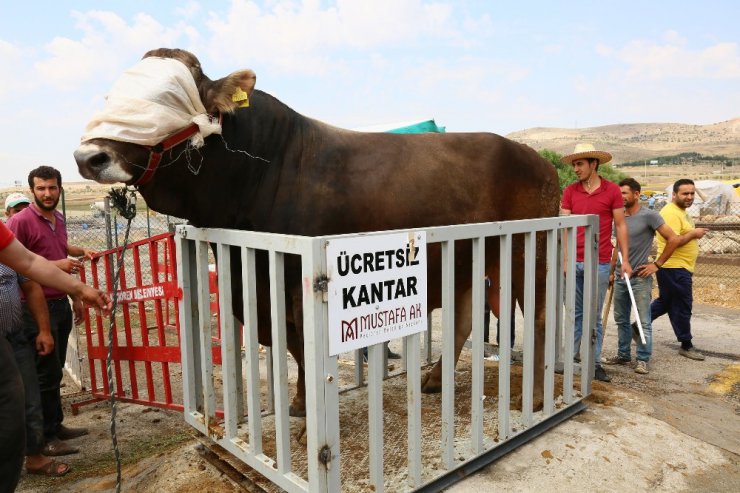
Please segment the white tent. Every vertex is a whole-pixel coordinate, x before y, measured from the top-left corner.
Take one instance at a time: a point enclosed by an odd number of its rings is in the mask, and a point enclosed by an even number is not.
[[[740,206],[735,204],[740,204],[740,196],[737,195],[732,185],[715,180],[700,180],[695,182],[696,189],[697,191],[693,205],[688,209],[689,214],[693,217],[708,215],[724,215],[733,214]],[[666,188],[667,197],[672,197],[673,189],[673,184]]]

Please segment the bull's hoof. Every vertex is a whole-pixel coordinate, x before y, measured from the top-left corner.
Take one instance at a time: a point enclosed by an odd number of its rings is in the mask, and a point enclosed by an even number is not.
[[[510,409],[521,411],[523,410],[523,402],[522,395],[515,397],[511,402]],[[533,403],[533,412],[537,412],[542,410],[544,402],[542,398],[536,398]]]
[[[535,399],[533,405],[533,411],[536,412],[543,410],[544,404],[544,400],[542,399]]]
[[[301,445],[306,446],[307,444],[307,438],[306,427],[305,422],[304,422],[300,429],[297,432],[294,437],[296,442]]]
[[[289,407],[289,415],[292,417],[305,417],[306,415],[305,405],[303,406],[299,406],[294,403],[292,403]]]
[[[422,378],[421,387],[421,391],[428,394],[435,393],[440,393],[442,389],[441,382],[434,380],[431,376],[431,372],[427,372]]]

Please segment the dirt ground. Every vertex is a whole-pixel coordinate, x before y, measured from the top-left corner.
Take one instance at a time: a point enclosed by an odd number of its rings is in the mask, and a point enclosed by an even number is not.
[[[513,492],[538,491],[547,483],[549,491],[673,491],[735,492],[740,484],[740,334],[738,320],[740,311],[709,306],[695,306],[692,328],[695,346],[707,355],[704,362],[692,361],[678,355],[678,345],[666,316],[655,321],[652,365],[648,375],[636,375],[631,367],[606,367],[613,380],[610,384],[595,383],[593,396],[587,410],[449,489],[450,493],[477,492],[494,488],[498,491]],[[616,327],[610,319],[604,345],[604,356],[616,354]]]
[[[449,492],[506,491],[568,491],[737,491],[740,478],[740,310],[700,305],[695,307],[693,329],[695,345],[707,355],[706,361],[698,362],[681,357],[667,317],[656,320],[654,330],[654,355],[649,375],[638,375],[629,367],[607,367],[613,379],[611,385],[595,382],[593,395],[586,410],[450,488]],[[196,433],[184,424],[181,413],[123,403],[118,403],[117,436],[123,459],[122,491],[161,492],[223,492],[242,491],[196,452]],[[106,401],[83,407],[77,416],[68,415],[68,425],[90,427],[90,435],[72,441],[82,449],[81,453],[63,458],[72,465],[74,471],[64,478],[49,479],[23,475],[18,492],[73,491],[115,491],[115,464],[111,448],[109,407]],[[611,320],[607,326],[604,356],[614,354],[616,350],[616,328]],[[64,388],[67,404],[86,399],[88,394],[76,392],[71,382]]]

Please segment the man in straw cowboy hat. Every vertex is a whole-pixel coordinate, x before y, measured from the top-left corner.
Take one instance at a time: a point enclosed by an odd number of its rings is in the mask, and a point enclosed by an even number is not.
[[[601,352],[603,340],[602,308],[609,281],[612,246],[611,241],[612,223],[616,228],[618,247],[623,255],[622,271],[631,277],[632,271],[628,254],[629,249],[627,228],[624,213],[624,206],[620,189],[617,185],[599,176],[597,172],[599,165],[610,161],[612,156],[608,152],[596,150],[592,144],[581,143],[576,145],[574,152],[561,158],[561,162],[572,166],[578,180],[564,190],[561,205],[561,215],[580,214],[594,214],[599,216],[598,291],[595,352],[594,356],[595,370],[594,377],[598,380],[608,382],[610,378],[601,366]],[[584,228],[578,228],[576,250],[576,299],[575,303],[574,352],[578,353],[581,341],[583,316],[584,256],[584,247],[585,233]]]

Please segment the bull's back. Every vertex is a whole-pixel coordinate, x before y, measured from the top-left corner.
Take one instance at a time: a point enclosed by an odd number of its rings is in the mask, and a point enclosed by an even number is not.
[[[559,201],[559,188],[556,169],[529,147],[491,133],[461,133],[412,135],[360,133],[339,131],[325,142],[314,165],[314,179],[302,182],[312,190],[304,191],[302,208],[312,212],[304,218],[315,230],[306,234],[330,234],[545,217],[556,215]]]

